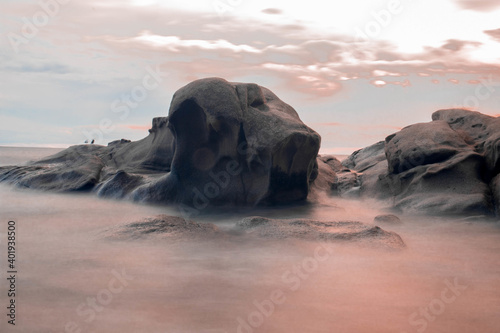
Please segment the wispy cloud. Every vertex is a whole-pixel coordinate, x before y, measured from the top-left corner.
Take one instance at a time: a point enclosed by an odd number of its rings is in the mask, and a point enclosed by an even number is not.
[[[490,11],[496,9],[500,7],[500,3],[498,1],[494,0],[456,0],[457,4],[463,8],[466,9],[484,12],[486,11]]]
[[[192,80],[210,76],[222,77],[232,81],[252,81],[268,87],[301,112],[301,117],[318,123],[326,138],[332,130],[347,129],[338,137],[331,136],[322,142],[331,145],[351,140],[349,130],[369,141],[394,129],[376,126],[391,126],[408,121],[407,117],[398,115],[404,110],[411,109],[417,119],[428,119],[427,112],[460,102],[491,75],[500,81],[500,68],[498,64],[500,32],[493,23],[467,24],[467,34],[462,34],[463,18],[473,20],[478,17],[494,20],[486,9],[493,10],[499,3],[495,1],[470,1],[436,0],[431,8],[467,8],[475,11],[459,11],[461,17],[436,24],[413,13],[422,13],[424,5],[414,2],[384,30],[379,39],[355,40],[354,29],[375,20],[369,13],[385,8],[386,2],[365,1],[364,6],[331,2],[332,15],[321,6],[293,3],[277,6],[260,1],[246,3],[221,19],[208,2],[201,6],[184,5],[175,8],[162,1],[88,1],[72,0],[26,44],[20,45],[20,53],[15,53],[7,39],[1,40],[0,59],[1,90],[0,112],[13,117],[8,120],[20,125],[25,118],[31,130],[36,122],[46,128],[93,128],[104,118],[111,118],[117,125],[116,135],[135,139],[146,126],[126,124],[149,124],[151,116],[167,115],[169,99],[175,90]],[[142,82],[147,66],[159,66],[170,73],[170,77],[133,112],[123,126],[111,109],[112,102]],[[41,8],[35,1],[11,2],[2,8],[2,33],[22,33],[23,17],[29,18]],[[53,142],[65,140],[81,141],[75,130],[72,135],[43,133]],[[341,124],[356,122],[363,126],[373,123],[373,127],[347,127]],[[410,24],[414,35],[397,34]],[[485,101],[481,107],[491,112],[492,101]],[[425,20],[426,26],[414,31],[415,23]],[[410,50],[401,48],[403,44],[416,44]],[[25,136],[38,140],[36,135],[25,132]],[[360,139],[354,145],[370,144]],[[445,38],[436,40],[437,33]]]
[[[281,10],[277,8],[267,8],[262,10],[262,13],[273,15],[278,15],[283,13],[282,10]]]
[[[484,33],[485,33],[491,37],[495,40],[499,42],[500,42],[500,27],[499,29],[489,30],[485,30]]]

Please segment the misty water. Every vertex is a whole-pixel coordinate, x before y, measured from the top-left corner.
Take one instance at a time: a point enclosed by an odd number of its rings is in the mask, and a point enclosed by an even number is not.
[[[500,331],[500,226],[495,222],[400,215],[403,224],[380,227],[400,234],[407,247],[401,250],[389,250],[355,242],[316,243],[311,241],[258,239],[227,233],[227,237],[186,239],[155,238],[111,240],[102,236],[111,228],[159,214],[180,215],[174,208],[99,199],[91,194],[63,194],[39,192],[0,184],[0,258],[2,279],[0,283],[1,332],[146,332],[150,333],[191,332],[221,333],[226,332],[398,332],[465,332],[492,333]],[[329,197],[314,205],[263,209],[213,212],[197,217],[195,221],[214,223],[224,230],[230,230],[235,223],[245,216],[256,215],[280,218],[304,217],[327,221],[359,221],[371,224],[382,209],[373,202],[361,202]],[[15,221],[17,235],[16,326],[9,325],[7,314],[6,232],[8,220]],[[17,152],[0,148],[1,164],[16,164],[38,156],[26,148]]]

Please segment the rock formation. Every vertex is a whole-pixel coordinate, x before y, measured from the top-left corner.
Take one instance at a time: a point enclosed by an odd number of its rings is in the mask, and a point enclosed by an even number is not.
[[[393,232],[386,231],[377,226],[368,225],[355,221],[320,221],[305,219],[273,219],[257,216],[245,218],[237,223],[237,227],[249,234],[251,234],[261,237],[275,239],[284,239],[291,238],[315,241],[358,241],[371,242],[385,247],[397,249],[404,248],[405,244],[399,235]]]
[[[361,242],[368,245],[391,249],[402,249],[407,246],[398,234],[384,230],[377,226],[364,224],[356,221],[320,221],[305,219],[274,219],[257,216],[244,218],[236,223],[233,227],[220,229],[213,223],[205,222],[201,223],[175,216],[163,215],[158,215],[135,222],[119,225],[104,230],[100,235],[102,239],[124,241],[146,239],[144,240],[158,239],[172,241],[212,240],[216,242],[225,241],[240,241],[244,238],[255,237],[265,239],[279,240],[296,239],[305,241],[336,242]]]
[[[320,144],[320,136],[302,122],[294,109],[282,101],[271,91],[255,84],[231,83],[219,78],[209,78],[195,81],[178,90],[173,96],[168,117],[155,118],[149,136],[137,142],[123,140],[111,142],[108,146],[90,145],[73,146],[55,155],[25,166],[0,168],[0,181],[6,181],[23,187],[61,191],[93,191],[104,197],[123,198],[156,203],[180,203],[198,211],[212,205],[248,205],[286,203],[306,200],[310,185],[318,173],[316,158]]]
[[[153,237],[172,240],[192,239],[198,237],[206,239],[209,236],[221,236],[222,233],[217,226],[211,223],[199,223],[176,216],[162,215],[146,218],[144,220],[117,226],[116,227],[105,230],[101,236],[106,239],[115,240],[143,239]]]
[[[0,180],[23,187],[59,191],[92,191],[103,197],[122,198],[143,202],[180,204],[186,215],[191,216],[210,206],[223,206],[290,203],[307,200],[319,200],[324,193],[353,198],[371,198],[383,201],[388,207],[408,213],[447,214],[471,216],[500,214],[500,118],[461,109],[439,110],[433,114],[431,122],[411,125],[375,144],[357,151],[342,162],[331,156],[317,156],[320,144],[320,136],[301,121],[296,111],[269,90],[255,84],[231,83],[219,78],[209,78],[195,81],[179,89],[173,96],[168,117],[154,118],[148,137],[135,142],[124,140],[113,141],[106,146],[95,145],[80,145],[71,147],[57,154],[24,166],[0,167]]]
[[[319,158],[320,170],[324,167],[320,163],[326,163],[336,172],[337,178],[331,188],[334,194],[354,194],[360,197],[376,198],[385,201],[389,206],[405,212],[416,213],[464,215],[491,215],[499,212],[500,202],[500,119],[475,112],[459,109],[450,109],[436,111],[432,116],[432,122],[411,125],[373,145],[355,152],[342,163],[344,168],[340,167],[338,161],[333,161],[333,157],[324,156]]]

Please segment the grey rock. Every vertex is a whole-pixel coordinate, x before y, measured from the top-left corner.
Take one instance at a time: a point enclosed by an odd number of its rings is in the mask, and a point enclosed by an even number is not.
[[[217,226],[211,223],[199,223],[176,216],[162,215],[150,217],[140,221],[118,226],[105,230],[100,236],[104,238],[114,240],[123,240],[147,238],[167,238],[170,240],[192,240],[196,238],[206,238],[215,236],[221,233]]]
[[[26,166],[16,167],[4,167],[0,168],[0,181],[4,181],[21,187],[38,189],[43,190],[69,191],[87,191],[93,188],[98,182],[100,177],[100,173],[105,164],[100,155],[104,153],[105,148],[97,145],[83,145],[71,147],[59,153]]]
[[[155,117],[147,138],[134,142],[122,139],[111,142],[107,146],[91,145],[73,146],[53,156],[24,167],[0,167],[0,179],[20,186],[61,191],[94,191],[101,196],[157,203],[176,203],[193,207],[195,213],[211,205],[245,205],[286,203],[306,200],[311,185],[318,175],[318,165],[316,159],[320,144],[320,136],[301,121],[296,111],[269,90],[255,84],[231,83],[219,78],[210,78],[195,81],[178,90],[173,96],[168,117]]]
[[[387,137],[385,141],[385,151],[388,164],[389,172],[393,174],[399,174],[406,171],[420,166],[444,162],[462,153],[465,155],[475,154],[473,148],[464,141],[462,137],[456,132],[444,121],[434,121],[432,122],[412,125],[404,128],[399,132]]]
[[[318,158],[319,159],[326,164],[335,172],[349,171],[349,169],[344,166],[341,161],[336,158],[335,156],[331,155],[319,155]]]
[[[492,181],[490,186],[492,190],[494,203],[496,210],[496,215],[499,216],[500,216],[500,174],[498,174]]]
[[[319,191],[324,190],[328,191],[331,195],[337,195],[347,197],[354,197],[358,196],[360,187],[360,181],[357,173],[347,168],[335,157],[331,155],[320,155],[317,159],[319,173],[318,175],[318,179],[314,181],[314,188]]]
[[[359,172],[363,172],[371,168],[381,162],[385,161],[385,151],[384,153],[385,144],[383,140],[365,148],[356,151],[344,160],[342,163],[346,168]]]
[[[360,241],[369,242],[374,245],[397,249],[405,248],[405,243],[398,234],[381,229],[380,227],[367,225],[356,221],[319,221],[307,219],[273,219],[257,216],[245,218],[237,223],[237,228],[244,231],[249,234],[264,238],[275,239],[289,239],[287,238],[315,241],[330,241],[334,242],[343,241]]]
[[[317,175],[317,166],[316,157],[320,143],[320,136],[301,122],[295,110],[267,89],[254,84],[230,83],[217,77],[195,81],[180,89],[175,93],[170,108],[168,125],[175,137],[175,152],[171,166],[171,172],[156,181],[138,188],[132,194],[137,201],[146,198],[150,201],[183,203],[195,208],[195,213],[211,205],[245,205],[285,203],[306,200],[310,184]]]
[[[321,156],[318,156],[317,161],[317,174],[315,178],[310,187],[310,193],[308,199],[311,201],[320,201],[322,193],[332,194],[332,189],[338,181],[338,178],[336,173],[332,168],[330,164],[327,164]]]
[[[358,174],[360,181],[360,196],[385,200],[388,206],[409,213],[468,215],[492,215],[498,204],[495,194],[495,183],[492,179],[499,173],[498,166],[500,127],[499,119],[475,112],[459,109],[451,109],[434,112],[431,123],[422,123],[409,126],[394,134],[387,137],[384,141],[354,153],[342,163]]]

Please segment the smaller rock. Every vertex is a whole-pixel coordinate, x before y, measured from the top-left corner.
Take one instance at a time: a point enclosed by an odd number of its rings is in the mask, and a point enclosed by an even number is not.
[[[386,231],[377,226],[372,226],[356,221],[319,221],[299,218],[295,219],[275,219],[256,216],[245,218],[237,223],[236,227],[245,232],[261,238],[276,239],[297,239],[313,241],[340,242],[338,241],[361,241],[374,245],[392,249],[400,249],[405,248],[405,244],[399,235],[393,232]]]
[[[398,216],[391,214],[385,214],[381,215],[377,215],[374,219],[374,222],[377,223],[383,223],[395,225],[396,224],[401,224],[402,222]]]
[[[331,167],[333,171],[338,172],[344,171],[348,171],[350,170],[345,167],[344,167],[341,161],[337,159],[334,155],[318,155],[318,158],[325,163]]]
[[[188,240],[198,236],[204,237],[219,234],[219,230],[217,226],[211,223],[199,223],[176,216],[171,216],[163,214],[148,218],[141,221],[119,226],[106,230],[104,234],[104,238],[115,240],[124,240],[145,238],[152,237],[156,237],[174,239],[181,239],[185,236]]]

